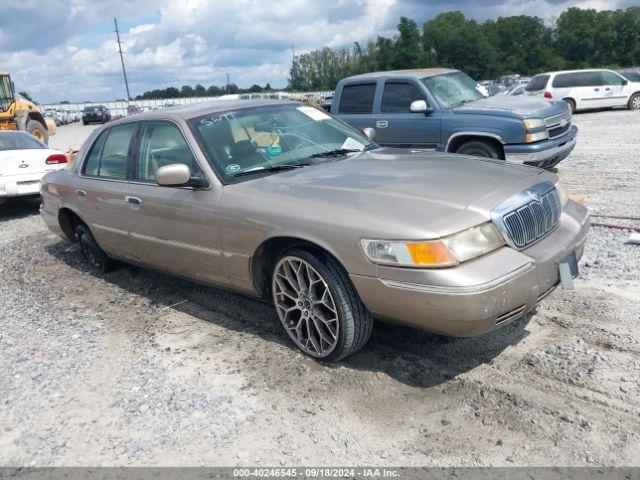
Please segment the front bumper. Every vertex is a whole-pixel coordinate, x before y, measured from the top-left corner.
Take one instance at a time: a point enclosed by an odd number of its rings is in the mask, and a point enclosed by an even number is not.
[[[578,128],[573,124],[571,129],[565,134],[557,138],[529,144],[504,145],[505,159],[510,162],[527,164],[541,168],[550,168],[556,165],[570,154],[575,147],[577,139]]]
[[[427,270],[380,267],[378,277],[351,275],[352,280],[362,300],[374,317],[391,322],[404,324],[441,334],[455,336],[471,336],[481,334],[514,321],[533,309],[559,282],[558,264],[569,254],[574,251],[579,259],[582,255],[584,243],[588,229],[588,216],[585,208],[571,200],[564,209],[559,226],[542,240],[523,251],[518,251],[505,247],[471,261],[452,268]]]

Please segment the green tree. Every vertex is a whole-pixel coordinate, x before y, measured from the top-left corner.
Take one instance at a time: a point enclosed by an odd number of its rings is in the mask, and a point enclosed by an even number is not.
[[[425,66],[426,60],[425,52],[421,47],[421,41],[420,32],[415,21],[401,16],[398,26],[399,35],[395,42],[395,54],[392,62],[393,68],[420,68]]]
[[[35,103],[35,102],[29,94],[25,91],[20,91],[19,94],[21,96],[27,100],[31,102]]]

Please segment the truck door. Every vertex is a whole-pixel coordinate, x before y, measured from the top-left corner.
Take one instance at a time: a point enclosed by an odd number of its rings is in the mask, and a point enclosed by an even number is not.
[[[380,107],[380,112],[377,118],[375,127],[376,133],[376,142],[382,145],[396,147],[435,148],[440,141],[440,114],[432,109],[428,112],[411,112],[410,106],[413,101],[422,100],[430,104],[423,90],[414,82],[410,80],[387,80],[384,85]]]

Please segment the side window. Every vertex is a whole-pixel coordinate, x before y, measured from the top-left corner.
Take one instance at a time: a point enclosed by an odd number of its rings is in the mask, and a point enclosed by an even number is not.
[[[601,72],[602,82],[603,85],[620,86],[623,82],[621,77],[611,72],[606,71],[602,71],[604,72]]]
[[[586,87],[593,86],[601,86],[601,78],[599,72],[580,72],[574,74],[574,77],[576,86]]]
[[[91,148],[84,165],[83,172],[84,175],[97,176],[98,174],[100,163],[100,158],[105,141],[108,134],[108,130],[104,130],[106,131],[102,132]]]
[[[424,94],[418,89],[416,85],[410,83],[392,82],[387,82],[384,88],[381,108],[381,112],[386,113],[410,113],[410,106],[413,101],[418,100],[425,100]]]
[[[136,169],[136,179],[145,182],[155,182],[155,171],[162,166],[179,163],[188,165],[193,175],[200,175],[201,173],[197,163],[190,149],[179,128],[173,123],[161,121],[145,122],[141,137]]]
[[[83,171],[85,175],[116,179],[127,179],[127,168],[128,156],[132,138],[137,128],[138,123],[130,123],[123,125],[114,127],[102,133],[90,152]]]
[[[527,91],[536,91],[543,90],[546,86],[550,75],[538,75],[533,78],[527,85],[525,89]]]
[[[363,84],[347,85],[343,88],[340,100],[339,110],[341,114],[347,113],[356,114],[370,114],[372,110],[376,87],[376,83],[370,83],[368,84]]]
[[[555,88],[568,88],[573,87],[573,74],[557,74],[554,79],[552,85]]]

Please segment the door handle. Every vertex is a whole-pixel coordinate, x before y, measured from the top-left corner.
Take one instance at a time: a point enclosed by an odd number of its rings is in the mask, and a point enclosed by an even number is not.
[[[610,91],[610,88],[608,87],[604,89],[607,91]]]
[[[129,196],[125,196],[125,200],[129,203],[133,205],[141,205],[142,203],[141,199],[137,197]]]
[[[599,88],[595,88],[594,91],[600,91],[600,89]]]
[[[376,123],[376,127],[379,128],[387,128],[388,126],[388,121],[386,120],[378,120]]]
[[[75,195],[78,197],[85,197],[86,195],[86,191],[82,189],[79,189],[75,190]]]

